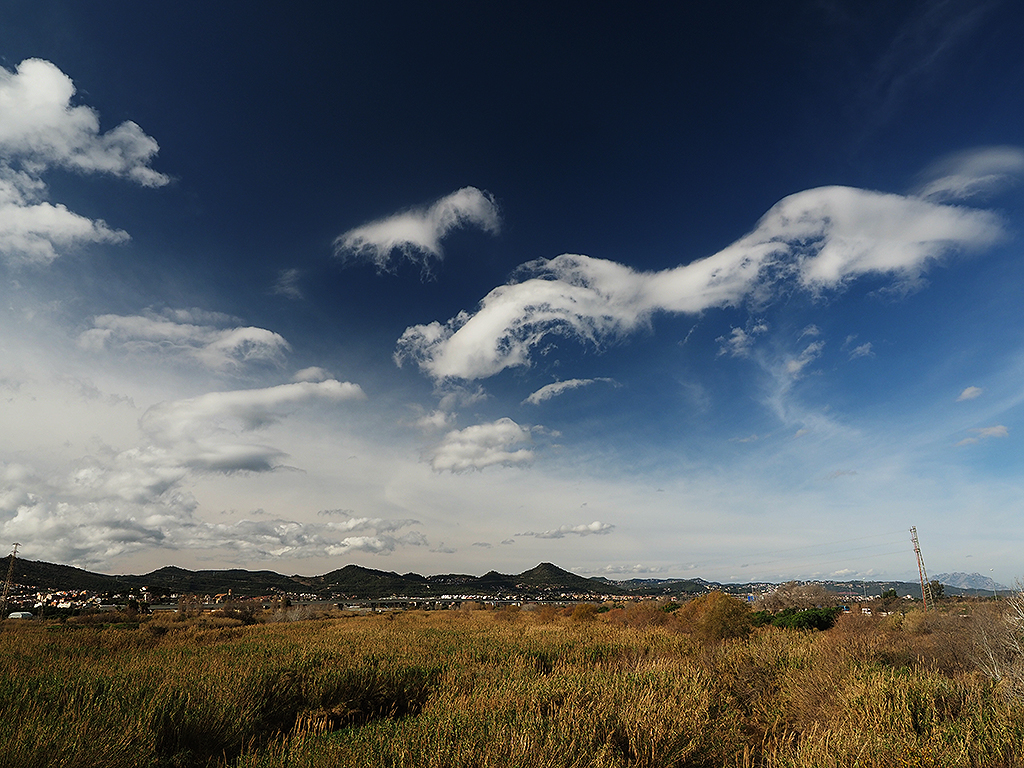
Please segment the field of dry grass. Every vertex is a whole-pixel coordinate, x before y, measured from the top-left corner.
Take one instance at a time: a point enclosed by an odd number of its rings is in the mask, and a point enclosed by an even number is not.
[[[1013,766],[1024,760],[1024,705],[1007,680],[980,671],[976,625],[993,617],[919,612],[886,618],[847,616],[825,633],[765,627],[715,637],[682,610],[670,615],[651,605],[608,611],[472,611],[329,617],[243,626],[238,620],[203,617],[176,622],[163,618],[117,623],[5,621],[0,640],[0,766],[234,766],[250,768],[277,766],[593,766]],[[733,621],[720,605],[717,620]]]

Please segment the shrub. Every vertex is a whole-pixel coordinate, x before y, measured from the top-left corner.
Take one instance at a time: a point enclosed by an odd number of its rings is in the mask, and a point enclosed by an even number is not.
[[[684,631],[704,640],[717,641],[747,637],[753,626],[752,614],[747,604],[739,599],[714,591],[690,601],[673,614],[677,617]]]
[[[977,667],[994,681],[1002,683],[1004,692],[1012,698],[1024,698],[1024,588],[1020,588],[998,607],[992,606],[975,612],[972,617],[972,657]]]
[[[769,625],[789,629],[812,630],[824,631],[833,627],[842,611],[840,607],[834,608],[816,608],[804,610],[789,608],[773,615],[767,611],[759,611],[751,615],[755,626]]]
[[[761,598],[758,602],[758,608],[770,611],[777,611],[790,608],[799,609],[804,609],[834,606],[838,601],[838,595],[828,591],[819,584],[802,584],[794,580],[781,585],[772,593]]]

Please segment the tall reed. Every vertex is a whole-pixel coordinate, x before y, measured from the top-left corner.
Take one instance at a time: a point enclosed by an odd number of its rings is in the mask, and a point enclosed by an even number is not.
[[[0,634],[0,768],[4,766],[226,766],[265,768],[272,766],[591,766],[595,768],[683,766],[1011,766],[1024,757],[1024,710],[1002,685],[979,673],[969,661],[969,624],[958,617],[894,620],[846,617],[825,633],[761,626],[745,637],[715,642],[705,633],[686,634],[687,622],[646,610],[576,619],[528,612],[419,612],[243,626],[206,619],[114,625],[5,623]]]

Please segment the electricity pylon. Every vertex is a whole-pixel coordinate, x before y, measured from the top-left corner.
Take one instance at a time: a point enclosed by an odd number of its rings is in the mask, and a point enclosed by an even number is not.
[[[919,568],[919,572],[921,583],[922,595],[925,611],[928,611],[929,598],[932,598],[930,585],[919,544],[916,527],[910,527],[911,537]]]
[[[0,600],[0,621],[5,615],[9,596],[12,588],[14,571],[15,560],[19,543],[14,543],[12,552],[10,556],[10,562],[4,586],[2,597]]]

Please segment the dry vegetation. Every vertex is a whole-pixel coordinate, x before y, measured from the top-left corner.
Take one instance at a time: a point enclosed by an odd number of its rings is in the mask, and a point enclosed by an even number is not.
[[[1012,603],[989,606],[883,617],[845,616],[826,633],[757,626],[744,604],[714,593],[675,610],[654,603],[598,610],[594,606],[329,617],[245,625],[246,617],[159,618],[113,624],[103,620],[56,623],[6,621],[0,638],[0,766],[403,766],[593,766],[1016,766],[1024,759],[1020,624]]]

